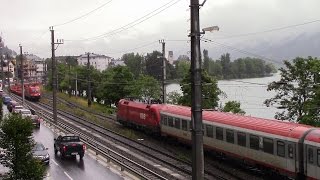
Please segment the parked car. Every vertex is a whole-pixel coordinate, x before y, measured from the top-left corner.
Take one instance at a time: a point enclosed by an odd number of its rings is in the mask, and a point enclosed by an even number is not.
[[[18,113],[19,114],[24,118],[27,117],[31,117],[32,114],[30,110],[28,109],[20,109]]]
[[[7,103],[7,108],[9,112],[12,112],[12,110],[17,104],[18,106],[18,102],[17,102],[13,100]]]
[[[42,119],[37,115],[31,115],[30,117],[32,121],[32,123],[36,128],[40,128],[40,123]]]
[[[0,97],[4,96],[3,95],[3,91],[4,90],[0,89]]]
[[[3,99],[3,103],[7,105],[7,103],[8,103],[12,100],[11,97],[7,96],[4,96]]]
[[[83,159],[85,152],[86,147],[85,144],[80,141],[80,137],[76,135],[70,134],[66,134],[68,135],[60,135],[56,138],[54,138],[54,151],[56,155],[59,150],[61,158],[65,158],[67,156],[74,156],[79,155],[81,160],[82,159]]]
[[[18,112],[22,109],[24,109],[24,107],[20,105],[17,105],[13,107],[12,112],[15,113],[20,113]]]
[[[45,164],[49,164],[50,158],[50,156],[47,150],[48,150],[48,148],[44,148],[46,147],[42,144],[43,143],[37,142],[34,147],[32,151],[33,153],[33,157],[39,160],[43,163]]]

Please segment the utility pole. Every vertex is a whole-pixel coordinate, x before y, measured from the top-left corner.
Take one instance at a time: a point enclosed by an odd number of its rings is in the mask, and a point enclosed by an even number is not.
[[[1,58],[0,56],[1,60],[1,69],[2,73],[1,71],[2,79],[2,86],[3,88],[5,83],[3,82],[5,82],[4,79],[4,75],[3,64],[3,60],[2,47],[1,50],[1,54],[0,52]]]
[[[162,40],[158,40],[160,41],[158,42],[162,44],[162,103],[165,104],[166,102],[166,88],[165,84],[166,78],[166,65],[165,50],[165,42],[162,38]]]
[[[7,65],[8,63],[7,67],[8,65],[7,70],[8,70],[7,73],[8,77],[7,75],[8,79],[8,92],[10,96],[10,65],[9,56],[7,53]]]
[[[24,93],[25,95],[24,88],[24,64],[23,59],[22,48],[21,44],[19,44],[20,50],[20,54],[21,66],[20,70],[21,68],[21,79],[22,95],[22,107],[24,104],[25,98]]]
[[[76,99],[78,94],[77,81],[77,73],[76,71],[76,75],[75,86],[75,93]]]
[[[87,56],[87,68],[88,72],[87,76],[88,84],[88,88],[87,92],[88,92],[87,96],[88,100],[88,107],[91,107],[91,102],[92,104],[91,99],[91,84],[90,80],[91,82],[90,75],[90,54],[88,51]]]
[[[57,40],[57,41],[55,44],[54,35],[54,30],[52,25],[49,29],[51,32],[51,40],[52,58],[52,77],[53,95],[53,119],[54,123],[57,123],[57,76],[56,67],[55,52],[56,48],[55,48],[56,43],[59,46],[61,44],[63,44],[63,40]]]
[[[68,66],[68,71],[69,69],[68,76],[68,90],[69,98],[71,98],[71,79],[70,81],[71,77],[71,73],[70,75],[71,71],[70,73],[71,69],[71,66],[69,61]]]
[[[200,43],[200,39],[201,31],[200,33],[199,9],[205,2],[206,0],[200,5],[198,0],[190,0],[190,8],[191,22],[190,20],[191,31],[189,36],[191,37],[191,85],[192,85],[191,89],[192,105],[191,109],[192,113],[192,180],[204,180],[204,166],[203,143],[202,120],[202,99],[201,76],[201,64]]]

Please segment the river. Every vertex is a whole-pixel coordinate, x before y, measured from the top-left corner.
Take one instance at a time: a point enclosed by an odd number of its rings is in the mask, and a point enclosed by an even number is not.
[[[272,107],[266,107],[263,102],[267,99],[273,97],[276,93],[273,91],[267,91],[267,85],[273,81],[277,81],[281,78],[280,74],[275,74],[274,76],[261,78],[240,79],[234,80],[224,80],[218,81],[218,86],[227,96],[226,98],[220,97],[219,105],[220,102],[223,106],[225,102],[234,100],[241,102],[241,107],[246,113],[246,115],[257,117],[272,119],[277,111],[282,111]],[[182,93],[181,89],[179,84],[170,84],[166,86],[167,93],[174,91],[177,91],[178,93]]]

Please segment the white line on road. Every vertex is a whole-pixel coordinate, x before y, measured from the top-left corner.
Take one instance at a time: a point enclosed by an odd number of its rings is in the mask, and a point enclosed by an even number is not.
[[[58,166],[60,165],[52,159],[51,158],[52,163],[53,161],[55,165],[56,164]]]
[[[64,174],[71,180],[74,180],[67,174],[64,170]]]

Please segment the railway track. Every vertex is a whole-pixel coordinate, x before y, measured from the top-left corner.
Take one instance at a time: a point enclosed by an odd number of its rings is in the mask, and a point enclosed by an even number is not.
[[[254,171],[252,176],[252,172],[246,173],[241,172],[236,168],[231,167],[227,165],[224,165],[219,162],[217,162],[217,159],[213,161],[206,161],[205,159],[205,170],[206,178],[210,180],[210,176],[214,178],[216,173],[220,174],[227,175],[228,179],[258,179],[256,180],[262,179],[258,177],[262,174],[258,174]],[[154,151],[165,155],[167,157],[171,157],[172,159],[176,159],[176,160],[175,164],[179,164],[181,167],[182,171],[189,172],[191,175],[191,163],[190,161],[182,160],[175,157],[177,156],[167,153],[163,153],[168,151],[168,150],[160,147],[154,148],[154,144],[144,144],[140,142],[142,141],[133,141],[133,143],[137,143],[143,145],[141,146],[146,146]],[[115,116],[110,116],[102,115],[101,113],[97,113],[91,110],[89,110],[80,106],[60,98],[58,98],[59,101],[65,103],[73,107],[79,108],[84,111],[91,113],[97,117],[102,116],[104,120],[106,120],[114,122],[115,120]],[[90,122],[82,118],[82,120],[86,121],[91,124],[95,126],[99,127],[105,130],[112,132],[112,133],[127,139],[128,138],[118,133],[105,128],[95,123]],[[52,101],[52,96],[48,95],[45,97]],[[132,140],[131,140],[127,144],[131,145]],[[72,114],[68,112],[64,112],[70,115],[72,115]],[[166,162],[168,162],[167,159],[169,158],[165,158]],[[136,148],[137,152],[138,151],[140,150]],[[241,177],[245,177],[246,178],[241,178]]]

